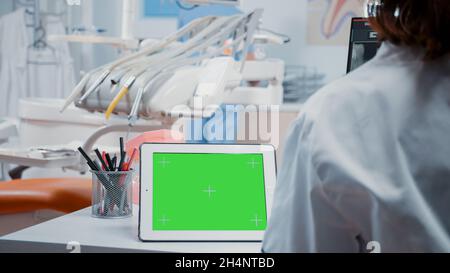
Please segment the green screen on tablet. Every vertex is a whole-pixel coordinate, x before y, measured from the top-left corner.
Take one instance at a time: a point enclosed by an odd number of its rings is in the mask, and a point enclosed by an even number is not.
[[[183,230],[190,231],[236,231],[240,230],[257,231],[265,230],[267,225],[265,185],[264,187],[264,167],[262,154],[197,154],[175,153],[153,153],[153,230],[160,231],[179,231]]]

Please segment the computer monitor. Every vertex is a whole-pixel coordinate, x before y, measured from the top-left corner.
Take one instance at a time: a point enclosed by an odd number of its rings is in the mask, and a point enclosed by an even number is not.
[[[372,29],[367,18],[352,18],[348,57],[347,72],[348,73],[354,70],[362,65],[371,59],[375,56],[380,45],[378,38],[377,32]]]

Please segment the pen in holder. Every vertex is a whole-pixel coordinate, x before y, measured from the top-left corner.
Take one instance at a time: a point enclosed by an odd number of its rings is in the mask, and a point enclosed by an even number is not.
[[[100,218],[121,218],[130,217],[132,214],[132,183],[134,172],[133,170],[127,171],[117,171],[113,172],[109,171],[97,171],[91,170],[92,176],[92,216]]]

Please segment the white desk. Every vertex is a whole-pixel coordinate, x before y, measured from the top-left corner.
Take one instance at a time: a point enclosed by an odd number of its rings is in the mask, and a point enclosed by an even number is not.
[[[0,238],[0,252],[70,252],[67,249],[67,243],[74,241],[79,243],[81,247],[81,252],[162,252],[189,253],[259,253],[261,250],[261,243],[178,243],[144,243],[138,240],[138,208],[134,207],[134,217],[123,219],[97,219],[90,216],[90,208],[84,209],[74,213],[10,234]]]

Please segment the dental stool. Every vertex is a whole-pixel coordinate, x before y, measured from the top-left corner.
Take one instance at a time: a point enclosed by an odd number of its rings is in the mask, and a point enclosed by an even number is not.
[[[46,179],[34,179],[14,180],[0,183],[0,236],[34,225],[41,223],[46,221],[87,207],[91,205],[91,200],[92,184],[90,179],[66,178]]]

